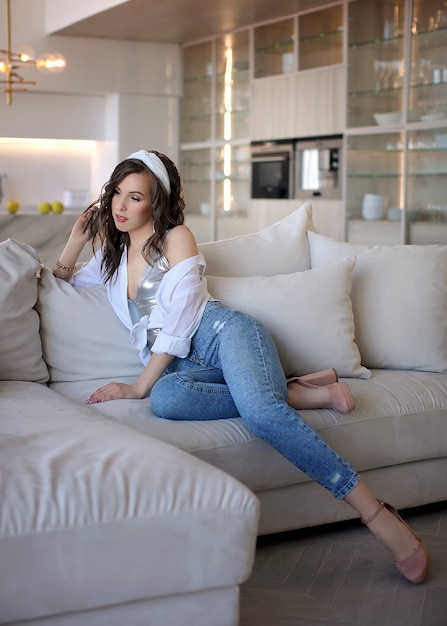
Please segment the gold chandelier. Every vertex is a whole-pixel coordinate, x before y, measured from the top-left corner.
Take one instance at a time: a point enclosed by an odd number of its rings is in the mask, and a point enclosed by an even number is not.
[[[45,53],[36,58],[34,52],[31,48],[24,46],[19,49],[14,53],[11,49],[11,19],[10,0],[7,0],[7,15],[6,19],[7,49],[0,49],[0,55],[4,55],[0,60],[0,93],[6,93],[7,101],[8,106],[12,104],[12,95],[13,91],[26,91],[28,85],[36,85],[36,80],[25,80],[17,71],[25,68],[34,67],[38,70],[45,73],[57,73],[63,70],[66,65],[66,61],[63,55],[56,53]],[[2,79],[2,75],[7,76]]]

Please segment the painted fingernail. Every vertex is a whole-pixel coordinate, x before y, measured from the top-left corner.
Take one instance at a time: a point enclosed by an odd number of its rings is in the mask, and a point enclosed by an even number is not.
[[[92,402],[93,402],[91,398],[90,397],[85,400],[85,404],[92,404]]]

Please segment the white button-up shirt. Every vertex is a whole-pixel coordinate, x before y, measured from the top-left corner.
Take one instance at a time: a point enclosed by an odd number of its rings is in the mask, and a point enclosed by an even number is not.
[[[188,258],[166,271],[156,294],[157,303],[150,315],[143,316],[135,325],[132,321],[129,312],[127,292],[127,249],[125,249],[117,273],[106,283],[109,300],[118,318],[130,331],[131,341],[139,351],[143,365],[149,361],[151,353],[170,354],[184,359],[190,351],[191,340],[199,326],[205,306],[210,298],[204,273],[206,263],[202,254]],[[99,250],[88,263],[79,268],[70,281],[75,288],[89,287],[105,283],[101,270],[102,250]],[[147,345],[147,330],[153,328],[161,329],[150,351]]]

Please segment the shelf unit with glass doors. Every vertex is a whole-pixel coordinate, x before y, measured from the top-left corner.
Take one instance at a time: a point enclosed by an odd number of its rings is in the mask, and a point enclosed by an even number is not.
[[[199,242],[225,238],[248,230],[248,213],[247,208],[250,189],[249,116],[249,88],[250,80],[249,51],[250,33],[248,29],[184,47],[183,53],[184,92],[183,97],[181,143],[181,167],[187,206],[186,223],[190,226]]]
[[[270,77],[339,64],[343,63],[344,27],[344,3],[339,3],[332,6],[297,14],[297,20],[293,17],[261,25],[254,28],[254,79]]]
[[[440,0],[351,0],[348,5],[348,103],[345,158],[346,184],[346,237],[348,241],[372,244],[427,243],[447,243],[447,96],[447,9]],[[367,193],[386,199],[384,206],[371,215],[364,209]]]

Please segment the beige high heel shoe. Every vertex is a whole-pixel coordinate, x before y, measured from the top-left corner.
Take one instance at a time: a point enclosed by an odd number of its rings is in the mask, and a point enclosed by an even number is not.
[[[404,577],[409,581],[415,584],[419,584],[423,582],[427,576],[430,568],[430,556],[420,538],[401,517],[393,506],[383,501],[378,500],[379,506],[372,516],[365,520],[361,519],[362,522],[367,525],[375,519],[384,507],[390,512],[409,530],[418,541],[418,546],[414,552],[409,557],[402,561],[395,561],[396,566]]]
[[[337,382],[323,386],[329,391],[330,397],[330,408],[342,414],[346,414],[352,411],[355,407],[354,399],[347,384],[343,382]],[[287,382],[292,382],[309,389],[317,389],[323,387],[320,385],[315,385],[304,381],[300,378],[295,378]]]
[[[330,369],[324,370],[317,372],[301,376],[288,378],[286,383],[293,382],[303,382],[318,386],[324,386],[338,382],[338,376],[337,372],[334,367]]]

